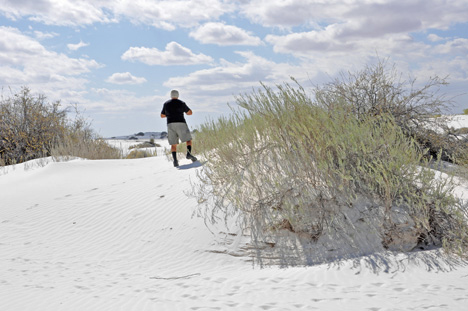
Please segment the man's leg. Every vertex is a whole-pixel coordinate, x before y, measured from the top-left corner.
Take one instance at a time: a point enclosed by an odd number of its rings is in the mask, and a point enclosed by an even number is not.
[[[171,151],[174,162],[174,166],[176,167],[180,165],[178,165],[177,156],[177,144],[173,144],[175,145],[171,145]]]
[[[197,161],[197,158],[195,157],[191,154],[192,150],[192,141],[190,140],[186,142],[187,146],[187,153],[186,158],[192,160],[193,162]]]
[[[192,141],[190,140],[186,142],[187,146],[187,155],[191,154],[192,148]]]

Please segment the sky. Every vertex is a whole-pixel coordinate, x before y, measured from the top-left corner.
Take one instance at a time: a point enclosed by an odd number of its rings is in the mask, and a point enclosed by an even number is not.
[[[461,113],[468,105],[468,0],[199,0],[195,1],[175,0],[165,1],[147,0],[0,0],[0,78],[1,96],[7,97],[26,86],[35,94],[44,94],[50,102],[60,100],[64,108],[75,104],[90,121],[94,129],[104,137],[117,136],[149,131],[166,131],[166,121],[160,118],[160,112],[172,89],[178,89],[181,97],[194,112],[186,118],[191,130],[207,121],[229,113],[229,106],[235,106],[235,97],[262,87],[261,83],[272,86],[289,82],[292,76],[305,88],[330,82],[342,72],[355,72],[381,59],[395,65],[398,71],[423,83],[433,76],[448,77],[449,85],[441,91],[454,101],[450,113]]]

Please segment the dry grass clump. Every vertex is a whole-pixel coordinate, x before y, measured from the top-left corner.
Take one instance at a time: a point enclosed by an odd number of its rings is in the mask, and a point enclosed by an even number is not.
[[[130,152],[126,157],[126,159],[131,159],[142,158],[158,156],[156,150],[152,151],[145,150],[141,150],[137,149]]]
[[[316,100],[311,99],[302,87],[285,84],[273,89],[264,85],[262,90],[237,97],[237,101],[241,109],[233,111],[231,115],[202,125],[198,134],[198,153],[208,161],[199,177],[200,183],[194,186],[194,193],[202,207],[201,211],[207,220],[214,221],[240,214],[254,241],[258,243],[285,230],[300,238],[316,245],[353,245],[355,254],[360,254],[365,247],[375,250],[379,246],[370,240],[378,241],[380,246],[393,250],[410,250],[418,245],[443,245],[447,250],[461,254],[465,253],[468,246],[468,227],[463,206],[452,194],[453,186],[449,179],[437,178],[429,165],[431,158],[399,122],[413,119],[393,113],[391,109],[378,111],[359,106],[338,94],[317,89]],[[368,245],[363,245],[362,240],[370,241]]]
[[[151,138],[148,142],[144,142],[139,144],[130,146],[129,149],[136,149],[147,148],[160,147],[162,146],[156,143],[155,142],[153,138]]]
[[[468,133],[468,127],[461,127],[463,128],[454,129],[453,131],[455,135],[467,135]]]

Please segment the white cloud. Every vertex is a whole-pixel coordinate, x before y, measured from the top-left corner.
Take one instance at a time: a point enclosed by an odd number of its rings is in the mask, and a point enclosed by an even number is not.
[[[437,42],[445,40],[445,39],[435,34],[429,34],[427,37],[429,41],[433,42]]]
[[[117,90],[113,90],[105,88],[92,88],[89,95],[94,99],[84,101],[86,108],[96,110],[110,112],[128,112],[137,109],[145,109],[154,110],[154,103],[162,103],[167,98],[160,96],[143,96],[131,91],[119,89]]]
[[[172,30],[177,27],[190,28],[195,26],[202,21],[215,20],[227,12],[231,11],[235,8],[229,1],[217,0],[199,0],[195,1],[189,0],[181,0],[177,1],[169,0],[158,1],[136,0],[122,0],[112,5],[112,9],[116,15],[126,18],[137,24],[145,24],[168,30]]]
[[[205,44],[214,44],[223,46],[236,45],[242,45],[257,46],[262,44],[261,39],[238,27],[230,25],[226,25],[222,23],[218,23],[210,22],[212,23],[207,23],[201,26],[197,29],[191,32],[190,31],[190,36],[199,41]]]
[[[70,58],[66,55],[47,50],[47,49],[34,39],[21,33],[17,28],[5,27],[0,26],[0,62],[5,66],[17,69],[21,69],[26,75],[31,75],[46,76],[50,77],[55,74],[58,75],[70,76],[82,74],[100,66],[96,61],[78,58]]]
[[[360,26],[356,25],[348,25],[351,23],[333,24],[328,26],[321,30],[314,30],[306,32],[299,32],[282,35],[267,35],[265,41],[269,43],[273,46],[273,50],[278,53],[291,54],[302,59],[311,59],[327,57],[329,58],[348,57],[358,54],[364,57],[370,56],[377,53],[382,56],[405,55],[409,57],[420,56],[424,55],[430,47],[422,42],[415,41],[410,35],[404,32],[398,33],[388,33],[377,36],[367,32],[361,31],[358,36],[354,31]]]
[[[325,1],[313,0],[253,0],[240,3],[240,11],[253,22],[270,27],[289,27],[303,25],[312,25],[316,27],[323,25],[339,24],[345,21],[365,21],[362,31],[380,33],[388,31],[393,32],[397,29],[410,29],[414,31],[431,28],[446,28],[457,22],[464,22],[468,13],[468,2],[464,0],[451,0],[449,6],[445,0],[424,1],[426,0],[402,1],[388,0],[366,1],[334,0]],[[375,27],[381,29],[373,29]]]
[[[162,51],[156,48],[134,47],[129,48],[121,57],[123,60],[134,61],[138,61],[150,65],[160,65],[164,66],[177,65],[189,65],[210,63],[214,60],[209,56],[202,54],[195,54],[189,49],[176,42],[171,42],[166,45],[166,49]]]
[[[424,1],[420,0],[410,1],[396,1],[390,0],[366,1],[331,0],[326,2],[314,0],[253,0],[239,5],[245,16],[249,18],[251,22],[256,23],[269,27],[279,27],[288,28],[289,32],[280,35],[274,34],[267,35],[264,40],[272,44],[275,52],[291,54],[298,57],[315,57],[314,52],[340,53],[375,53],[375,51],[383,51],[388,54],[392,52],[408,50],[414,54],[417,47],[427,48],[416,42],[411,38],[410,34],[427,30],[432,28],[445,29],[457,22],[466,22],[468,14],[468,1],[454,0],[449,7],[444,0]],[[293,26],[300,26],[301,32],[293,31]],[[432,36],[428,39],[437,39]]]
[[[240,5],[241,12],[254,23],[269,27],[290,27],[305,24],[314,24],[314,20],[326,21],[327,22],[339,20],[339,16],[343,14],[350,5],[343,0],[331,0],[327,1],[307,0],[292,0],[288,1],[278,0],[254,0],[245,2]]]
[[[279,36],[275,35],[270,35],[266,36],[265,40],[273,45],[274,51],[279,53],[306,54],[315,51],[349,51],[354,49],[355,42],[340,40],[336,37],[339,32],[336,26],[332,25],[323,31],[314,31],[298,33],[293,33],[286,35]]]
[[[73,50],[71,51],[75,51],[83,47],[89,46],[89,43],[84,43],[84,42],[80,40],[80,42],[76,44],[67,44],[68,49]]]
[[[112,21],[112,18],[107,15],[104,9],[106,4],[112,3],[109,1],[90,1],[54,0],[22,1],[12,0],[4,0],[0,8],[0,10],[6,17],[14,20],[23,17],[27,17],[31,20],[49,25],[76,26],[83,25],[87,25],[95,23],[107,23]]]
[[[448,54],[452,55],[457,54],[466,56],[467,54],[468,56],[468,39],[464,38],[457,38],[446,42],[445,44],[441,44],[436,46],[434,51],[437,53],[442,54]]]
[[[178,27],[193,27],[201,22],[216,19],[227,12],[233,10],[234,6],[229,1],[217,0],[180,0],[176,1],[170,0],[157,1],[139,0],[82,0],[78,1],[72,0],[43,0],[29,1],[3,0],[0,9],[0,13],[13,20],[26,17],[33,21],[39,22],[50,25],[75,26],[88,25],[96,23],[109,23],[116,22],[120,19],[127,19],[136,24],[144,24],[168,30],[172,30]]]
[[[115,73],[109,77],[106,81],[110,83],[123,85],[124,84],[139,84],[147,82],[146,78],[140,77],[136,77],[131,74],[132,73],[126,72],[124,73]]]
[[[178,88],[188,90],[193,93],[199,93],[201,91],[206,93],[232,97],[232,95],[247,91],[253,87],[259,86],[259,82],[270,83],[280,83],[288,80],[290,76],[294,76],[299,79],[304,78],[306,74],[301,66],[296,66],[285,63],[277,63],[256,55],[251,52],[235,52],[244,58],[246,62],[239,62],[233,63],[222,59],[220,66],[193,72],[188,75],[184,76],[170,78],[163,85],[169,88]]]
[[[65,55],[48,50],[35,39],[22,33],[17,28],[5,27],[0,26],[0,86],[9,86],[13,88],[25,85],[46,94],[49,98],[76,101],[78,98],[64,98],[70,90],[81,91],[85,89],[86,84],[88,81],[81,75],[103,66],[93,60],[78,58],[71,58]]]
[[[34,35],[38,40],[42,40],[49,39],[59,36],[59,34],[55,32],[48,32],[34,31]]]

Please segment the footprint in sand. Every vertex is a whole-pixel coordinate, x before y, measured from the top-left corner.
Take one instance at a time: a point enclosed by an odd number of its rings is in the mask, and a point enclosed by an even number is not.
[[[36,205],[31,206],[28,208],[26,209],[29,210],[30,210],[34,208],[39,206],[39,204],[34,204]]]
[[[75,285],[74,287],[81,290],[90,290],[90,289],[84,286]]]

